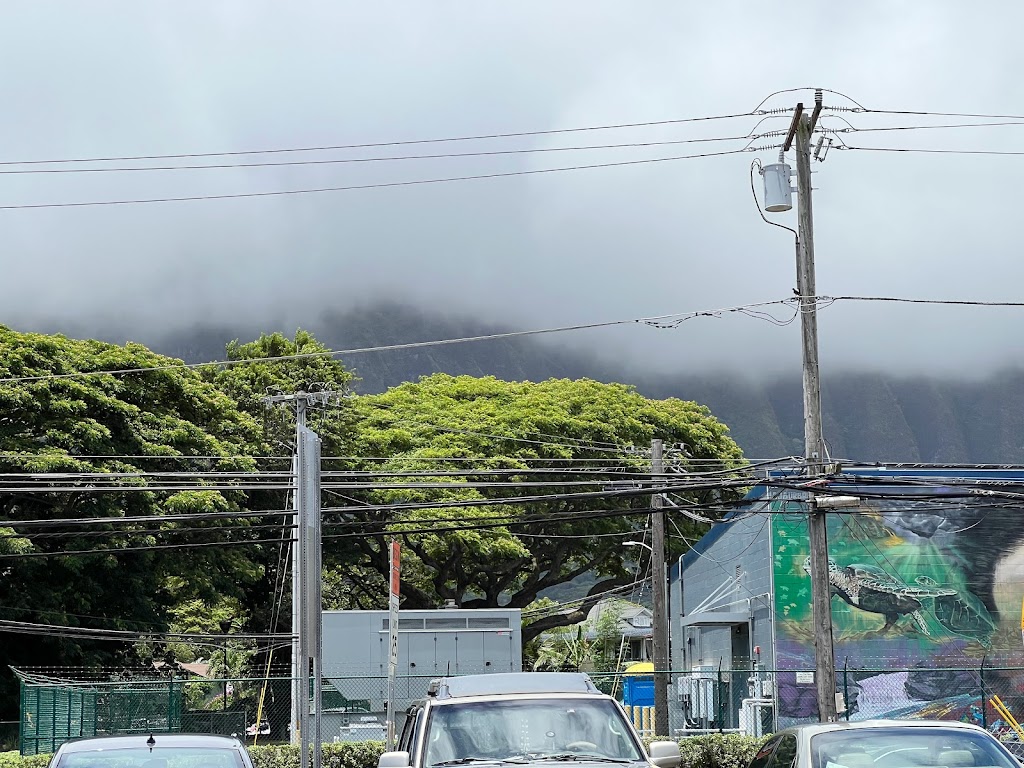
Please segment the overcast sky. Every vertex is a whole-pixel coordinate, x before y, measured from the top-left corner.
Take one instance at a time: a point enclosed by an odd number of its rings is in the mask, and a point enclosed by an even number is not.
[[[832,88],[876,109],[1023,114],[1021,30],[1024,5],[935,0],[848,3],[654,2],[346,2],[8,0],[1,9],[0,160],[12,161],[274,149],[561,129],[751,112],[771,92],[803,86]],[[749,163],[776,159],[775,150],[651,164],[451,183],[265,198],[76,208],[0,210],[3,271],[0,322],[27,330],[69,321],[130,336],[142,327],[183,328],[195,322],[278,317],[313,328],[319,311],[388,296],[521,329],[733,306],[790,297],[795,282],[792,238],[760,220],[749,192]],[[1024,157],[871,153],[833,150],[813,170],[818,292],[824,295],[875,295],[949,299],[1024,300],[1019,220]],[[367,184],[643,159],[742,148],[746,141],[449,159],[208,170],[0,176],[0,205],[224,194]],[[1024,310],[853,304],[832,306],[820,315],[823,364],[965,373],[1021,361]],[[565,340],[629,355],[640,366],[666,368],[741,364],[750,368],[790,368],[799,358],[799,330],[735,316],[687,321],[679,330],[586,331]],[[554,147],[743,136],[756,129],[757,117],[486,141],[196,159],[176,163],[260,162]],[[844,134],[848,145],[1024,151],[1024,126]],[[966,122],[957,118],[843,114],[857,128]],[[768,108],[814,101],[806,91],[770,98]],[[785,129],[783,117],[762,123],[758,131]],[[826,93],[827,105],[850,107],[851,101]],[[772,219],[795,227],[793,212]]]

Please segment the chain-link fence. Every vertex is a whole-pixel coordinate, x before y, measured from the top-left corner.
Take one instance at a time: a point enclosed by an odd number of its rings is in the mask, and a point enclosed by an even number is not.
[[[251,744],[279,743],[291,740],[293,695],[301,699],[304,692],[289,677],[223,679],[189,678],[140,679],[112,682],[78,681],[22,676],[18,744],[23,755],[50,752],[69,738],[117,733],[197,732],[235,735]],[[980,667],[973,669],[842,669],[836,674],[841,716],[853,720],[882,717],[951,719],[977,723],[1006,740],[1018,740],[1024,757],[1024,730],[1016,722],[1024,716],[1024,669]],[[762,735],[787,725],[817,719],[816,689],[812,670],[706,669],[669,672],[669,735],[682,736],[713,732],[731,732]],[[323,739],[328,742],[383,740],[386,727],[387,678],[382,676],[330,675],[324,677],[321,714]],[[653,674],[590,673],[598,688],[619,700],[642,733],[654,736]],[[425,696],[432,675],[398,677],[395,687],[395,711],[403,713],[414,700]],[[305,697],[312,706],[312,685],[306,680]]]
[[[980,666],[976,668],[842,669],[837,671],[837,703],[841,719],[860,720],[879,718],[956,720],[978,724],[1004,739],[1024,741],[1024,730],[1016,721],[1024,716],[1024,669]],[[706,669],[671,673],[670,718],[675,735],[713,731],[729,731],[760,735],[789,725],[818,719],[817,694],[813,670],[752,670]]]
[[[251,743],[285,743],[291,739],[293,696],[301,700],[303,691],[288,677],[220,679],[194,678],[137,679],[108,682],[44,678],[38,675],[22,675],[21,680],[21,719],[18,725],[18,745],[22,754],[49,753],[68,739],[118,733],[192,732],[234,735]],[[382,740],[386,732],[387,678],[379,676],[330,676],[323,679],[322,700],[322,731],[325,741],[351,741]],[[424,697],[433,675],[398,677],[395,687],[395,710],[402,713],[414,700]],[[311,681],[306,681],[306,696],[311,708],[313,699]]]

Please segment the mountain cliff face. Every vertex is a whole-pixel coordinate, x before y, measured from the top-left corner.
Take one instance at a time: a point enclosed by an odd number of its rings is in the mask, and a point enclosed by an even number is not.
[[[867,462],[1024,463],[1024,368],[1000,371],[978,381],[898,376],[882,372],[831,373],[823,377],[822,392],[825,437],[832,457]],[[803,454],[802,400],[798,370],[791,376],[759,378],[731,373],[643,375],[575,351],[551,346],[527,337],[344,356],[343,362],[360,376],[359,392],[373,392],[435,372],[480,376],[490,375],[509,380],[586,377],[632,384],[644,395],[657,398],[676,397],[700,401],[730,427],[733,436],[751,459]],[[308,329],[332,349],[347,349],[485,334],[501,331],[481,323],[393,304],[380,304],[329,314]],[[224,358],[224,344],[234,338],[248,340],[275,328],[201,327],[175,335],[150,335],[135,339],[163,353],[194,362]],[[70,335],[86,335],[67,328],[59,330]]]

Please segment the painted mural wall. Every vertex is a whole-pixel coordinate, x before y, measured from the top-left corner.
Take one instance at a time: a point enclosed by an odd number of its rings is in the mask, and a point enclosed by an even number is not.
[[[983,689],[987,699],[998,693],[1019,720],[1024,713],[1024,648],[1022,641],[1022,603],[1024,588],[1024,509],[963,502],[959,497],[943,504],[942,495],[954,491],[935,487],[936,498],[865,500],[855,513],[827,515],[835,654],[840,692],[846,693],[852,719],[885,716],[929,716],[980,721]],[[817,715],[813,678],[814,656],[810,617],[811,602],[806,521],[789,502],[778,501],[772,521],[772,537],[777,680],[780,719],[805,718]],[[1002,727],[999,715],[986,708],[986,724]]]

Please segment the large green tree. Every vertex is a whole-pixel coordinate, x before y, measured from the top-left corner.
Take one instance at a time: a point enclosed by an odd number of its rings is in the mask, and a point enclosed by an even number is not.
[[[310,332],[298,330],[293,339],[279,333],[265,334],[248,344],[234,341],[227,345],[227,358],[232,365],[204,369],[204,377],[236,402],[239,409],[264,425],[257,449],[260,455],[280,458],[267,466],[279,471],[289,471],[295,436],[295,403],[268,404],[266,397],[301,392],[326,392],[335,393],[328,403],[309,408],[306,417],[307,425],[316,431],[322,441],[323,468],[328,471],[350,468],[355,464],[347,457],[353,444],[354,420],[347,396],[355,377]],[[247,585],[246,601],[253,625],[272,631],[288,630],[291,576],[286,551],[264,569],[262,578]],[[250,504],[260,509],[290,509],[292,503],[281,490],[249,493]],[[345,550],[335,547],[332,551],[331,565],[350,571],[360,567]],[[329,503],[332,497],[325,491],[325,500]]]
[[[332,589],[355,606],[379,606],[383,594],[387,539],[395,535],[403,542],[404,604],[411,608],[437,607],[449,599],[466,608],[506,606],[526,608],[547,590],[588,574],[597,578],[575,610],[552,612],[525,627],[525,640],[550,628],[580,621],[602,594],[636,578],[632,554],[621,545],[624,536],[646,525],[644,514],[630,515],[649,508],[648,497],[606,495],[611,476],[587,486],[569,485],[582,479],[578,471],[612,463],[626,472],[650,472],[643,449],[656,437],[684,446],[706,471],[740,465],[741,453],[723,426],[701,405],[674,399],[655,401],[643,397],[629,386],[588,381],[551,380],[535,383],[439,374],[377,394],[352,401],[358,427],[357,448],[383,483],[397,484],[383,473],[427,471],[441,488],[422,488],[424,476],[375,491],[359,500],[377,505],[364,510],[352,503],[324,517],[346,525],[327,529],[325,546],[359,550],[357,578],[332,580]],[[496,501],[532,495],[559,496],[553,499],[414,510],[415,503]],[[498,481],[507,485],[465,487],[466,481]],[[691,520],[678,523],[691,535],[700,535]],[[453,477],[443,472],[471,469],[469,477]],[[536,482],[540,477],[549,485],[528,487],[507,484]],[[595,498],[579,497],[580,492],[599,493]],[[505,475],[488,474],[496,470],[512,471]]]
[[[110,629],[157,631],[168,628],[172,607],[196,600],[213,606],[229,598],[244,598],[247,585],[262,579],[268,547],[245,543],[264,535],[249,526],[248,519],[229,516],[250,506],[244,492],[209,489],[167,490],[167,478],[135,476],[113,482],[134,489],[98,490],[83,480],[76,489],[47,492],[0,489],[0,520],[8,523],[0,537],[0,616],[11,620]],[[0,378],[22,380],[0,382],[0,472],[24,476],[27,484],[32,473],[107,473],[251,471],[257,467],[250,455],[262,442],[263,428],[226,393],[174,360],[156,355],[138,344],[125,346],[18,332],[0,326]],[[0,658],[13,665],[106,664],[130,661],[122,644],[0,633]],[[184,513],[224,513],[228,516],[179,523],[173,516]],[[117,523],[119,518],[160,515],[159,522]],[[16,523],[41,520],[58,522],[57,528],[29,528]],[[70,518],[94,518],[106,522],[85,526],[59,523]],[[202,544],[218,541],[218,546],[139,549],[152,546]],[[130,368],[132,372],[116,376],[101,371]]]

